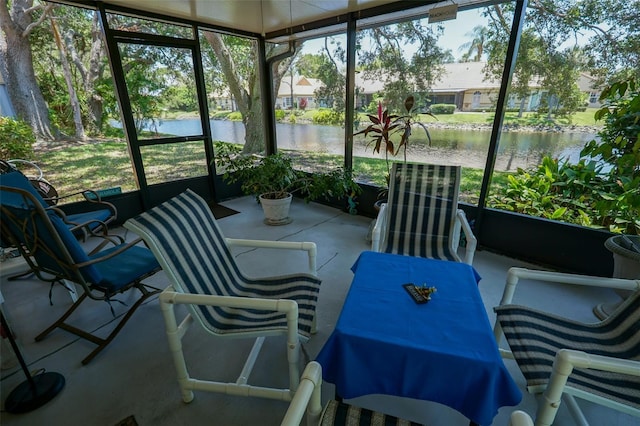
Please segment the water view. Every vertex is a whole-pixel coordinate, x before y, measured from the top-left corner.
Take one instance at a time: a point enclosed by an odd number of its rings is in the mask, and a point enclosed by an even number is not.
[[[539,164],[541,158],[547,154],[557,157],[568,158],[574,162],[578,161],[580,149],[596,136],[592,133],[574,132],[555,133],[551,132],[524,132],[504,131],[501,136],[495,168],[503,171],[514,170],[519,167],[531,167]],[[413,131],[407,156],[409,161],[426,162],[445,162],[462,165],[468,167],[481,168],[485,166],[486,156],[491,134],[490,130],[480,129],[461,130],[457,129],[430,129],[432,143],[430,147],[422,129],[418,128]],[[302,124],[278,123],[276,127],[279,148],[343,155],[345,134],[344,128],[337,126]],[[235,143],[244,143],[245,133],[242,122],[223,120],[211,120],[212,139]],[[151,129],[160,133],[184,136],[202,133],[200,121],[196,119],[183,119],[179,120],[162,120]],[[354,139],[354,157],[380,157],[372,152],[372,147],[361,135]]]

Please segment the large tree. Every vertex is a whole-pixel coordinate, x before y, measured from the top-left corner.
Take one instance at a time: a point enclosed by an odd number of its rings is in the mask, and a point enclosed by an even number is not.
[[[38,138],[45,139],[54,139],[54,134],[49,117],[48,107],[38,85],[34,71],[32,54],[29,38],[32,32],[47,16],[47,11],[53,6],[40,4],[34,5],[34,0],[12,0],[9,10],[9,1],[0,1],[0,71],[6,84],[9,95],[18,117],[30,124]]]
[[[572,41],[576,42],[587,37],[588,41],[583,45],[590,61],[589,66],[590,72],[599,77],[603,82],[629,75],[640,76],[640,5],[640,1],[636,0],[623,1],[619,0],[530,0],[531,19],[527,14],[528,21],[535,21],[535,25],[545,24],[545,33],[554,35],[558,40]]]
[[[232,96],[242,117],[245,128],[245,141],[243,152],[248,153],[260,152],[264,151],[266,137],[263,122],[264,112],[262,106],[261,82],[258,67],[259,62],[257,41],[213,32],[204,32],[204,36],[216,55],[209,58],[211,64],[220,74],[221,78],[211,83],[218,86],[213,88],[218,90],[226,88]],[[278,90],[280,82],[291,64],[292,56],[272,65],[274,94]],[[267,58],[273,57],[285,52],[292,47],[286,44],[269,44],[267,48]]]
[[[414,20],[400,23],[377,27],[359,32],[359,44],[364,47],[359,51],[358,64],[367,79],[378,80],[384,82],[384,94],[388,107],[398,112],[402,111],[404,100],[408,95],[419,93],[428,93],[432,85],[440,76],[443,70],[442,64],[450,59],[452,53],[439,47],[437,41],[442,32],[442,28],[438,26],[427,25],[421,20]],[[410,55],[405,54],[409,46],[413,46],[416,50]]]
[[[618,75],[640,74],[640,20],[640,3],[636,0],[628,2],[617,0],[530,0],[528,7],[511,89],[523,102],[531,93],[531,83],[539,84],[546,97],[543,102],[549,116],[554,111],[565,114],[575,111],[582,101],[576,83],[579,72],[585,71],[599,78],[600,84]],[[486,48],[488,55],[487,75],[500,78],[504,64],[514,8],[512,2],[488,7],[484,13],[488,20],[488,30]]]

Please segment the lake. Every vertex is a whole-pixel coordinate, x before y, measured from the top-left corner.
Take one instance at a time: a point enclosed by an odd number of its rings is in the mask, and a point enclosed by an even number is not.
[[[504,131],[501,136],[495,169],[504,171],[536,166],[544,155],[567,158],[576,163],[580,152],[585,143],[595,138],[593,133],[569,132],[558,133],[550,132],[524,132]],[[416,128],[413,133],[407,155],[409,161],[424,162],[443,162],[484,169],[491,132],[488,130],[430,129],[432,143],[430,147],[422,129]],[[345,134],[344,127],[307,124],[276,123],[278,148],[300,150],[343,155]],[[243,144],[245,135],[244,126],[241,122],[224,120],[211,120],[212,139]],[[162,133],[185,136],[202,133],[199,119],[182,119],[180,120],[162,120],[152,130]],[[354,140],[354,157],[378,157],[382,154],[373,154],[372,148],[362,136],[356,136]]]

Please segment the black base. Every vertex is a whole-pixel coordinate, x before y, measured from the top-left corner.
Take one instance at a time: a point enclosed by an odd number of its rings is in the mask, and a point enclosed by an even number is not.
[[[26,380],[19,385],[10,393],[5,401],[5,410],[10,413],[25,413],[37,409],[51,400],[62,390],[65,384],[65,379],[61,374],[53,372],[46,372],[33,376],[32,380]]]

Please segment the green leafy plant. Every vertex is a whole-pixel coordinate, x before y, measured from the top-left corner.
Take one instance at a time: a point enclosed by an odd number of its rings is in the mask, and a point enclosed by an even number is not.
[[[231,144],[216,143],[216,165],[225,169],[223,179],[231,183],[240,182],[242,191],[247,194],[260,195],[269,199],[278,199],[285,198],[291,193],[300,193],[306,202],[325,197],[332,197],[341,198],[345,196],[360,193],[362,188],[353,180],[351,172],[341,169],[320,173],[307,173],[300,170],[294,169],[291,158],[280,152],[267,156],[262,156],[255,154],[242,154],[239,146]]]
[[[616,233],[640,234],[640,95],[636,81],[631,78],[615,82],[604,90],[601,96],[603,107],[595,113],[596,120],[605,120],[604,127],[599,133],[600,139],[588,142],[581,152],[581,159],[575,164],[545,156],[537,169],[530,171],[519,169],[517,174],[509,176],[507,188],[502,193],[490,195],[488,202],[490,206],[516,212],[604,229]]]
[[[601,198],[601,193],[606,191],[607,184],[600,176],[601,167],[594,161],[581,160],[575,164],[545,156],[536,170],[518,169],[517,174],[508,176],[507,187],[498,194],[492,194],[489,198],[488,202],[490,206],[506,210],[554,220],[561,220],[586,226],[598,226],[600,219],[592,214],[594,206]]]
[[[8,117],[0,117],[0,159],[6,160],[19,158],[22,159],[29,159],[33,157],[33,145],[36,140],[33,130],[26,122]]]
[[[600,100],[604,104],[595,114],[595,120],[604,120],[604,127],[599,133],[600,141],[593,140],[586,144],[580,155],[598,159],[606,164],[609,170],[606,176],[610,192],[602,194],[602,200],[595,206],[600,216],[608,218],[605,224],[614,232],[621,232],[631,234],[640,234],[640,87],[633,76],[613,83],[602,91]]]

